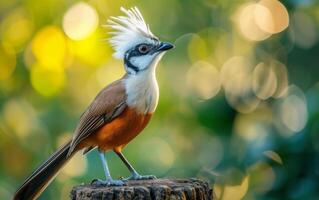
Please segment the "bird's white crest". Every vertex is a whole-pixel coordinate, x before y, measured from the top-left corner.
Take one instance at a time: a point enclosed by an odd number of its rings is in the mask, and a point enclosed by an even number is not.
[[[116,58],[123,58],[126,51],[138,44],[145,42],[154,42],[154,39],[157,39],[157,37],[153,35],[148,25],[145,21],[141,13],[137,7],[134,7],[128,10],[122,7],[121,6],[121,11],[127,15],[125,16],[112,17],[108,21],[107,27],[109,27],[115,31],[109,33],[113,35],[109,40],[110,43],[116,52],[112,55]]]

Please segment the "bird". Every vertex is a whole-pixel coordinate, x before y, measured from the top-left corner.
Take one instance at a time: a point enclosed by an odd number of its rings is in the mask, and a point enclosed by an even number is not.
[[[149,26],[145,21],[140,11],[136,6],[128,9],[121,7],[123,15],[115,17],[110,17],[105,26],[111,29],[109,41],[114,50],[113,58],[122,59],[124,63],[125,74],[119,79],[104,87],[97,95],[81,116],[74,132],[73,137],[55,152],[32,173],[17,190],[13,196],[13,200],[24,200],[37,199],[43,191],[55,177],[63,166],[79,151],[83,149],[83,155],[97,148],[100,157],[105,175],[105,180],[97,179],[91,183],[95,185],[114,186],[120,186],[125,185],[125,180],[131,180],[152,179],[157,177],[150,175],[140,175],[122,153],[123,148],[131,141],[146,127],[157,107],[159,96],[159,89],[156,76],[156,69],[159,62],[165,53],[175,46],[171,43],[162,41],[152,33]],[[114,151],[127,167],[131,174],[127,179],[122,179],[116,180],[111,177],[106,157],[107,151]]]

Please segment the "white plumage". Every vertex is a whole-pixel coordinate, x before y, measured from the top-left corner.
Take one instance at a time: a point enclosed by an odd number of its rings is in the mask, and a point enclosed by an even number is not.
[[[155,72],[156,68],[164,53],[161,53],[150,63],[147,69],[137,74],[132,76],[128,76],[125,80],[125,85],[127,97],[127,105],[136,109],[137,112],[145,114],[154,112],[157,106],[159,97],[159,90]]]
[[[109,33],[113,35],[109,41],[113,47],[115,51],[113,55],[114,57],[119,59],[123,58],[126,51],[138,44],[143,43],[154,43],[157,38],[151,31],[148,24],[144,20],[143,16],[137,7],[134,7],[128,10],[122,7],[121,6],[121,11],[126,14],[126,16],[112,17],[111,18],[106,26],[111,28],[115,31]]]

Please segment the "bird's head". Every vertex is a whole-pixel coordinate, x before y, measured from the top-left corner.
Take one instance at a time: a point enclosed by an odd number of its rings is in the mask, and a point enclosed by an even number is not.
[[[115,31],[110,33],[114,36],[110,38],[110,42],[116,52],[113,54],[114,58],[123,59],[127,73],[132,74],[138,74],[139,72],[154,69],[164,53],[166,51],[174,47],[171,43],[161,41],[151,32],[149,27],[144,20],[144,19],[137,7],[135,7],[128,10],[121,8],[121,9],[127,16],[112,17],[108,22],[108,27],[112,28]]]

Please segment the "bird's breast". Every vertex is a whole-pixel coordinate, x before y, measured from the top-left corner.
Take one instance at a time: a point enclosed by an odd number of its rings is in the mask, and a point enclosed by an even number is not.
[[[98,144],[98,148],[105,151],[111,149],[120,150],[143,130],[148,123],[152,115],[153,114],[141,114],[137,112],[134,108],[127,107],[121,114],[110,122],[106,124],[102,127],[89,139],[88,143]]]
[[[134,108],[137,112],[146,114],[149,113],[153,113],[155,110],[157,106],[159,97],[159,90],[157,81],[155,75],[155,73],[142,73],[142,74],[127,78],[125,81],[125,86],[127,97],[126,103],[132,108]]]

